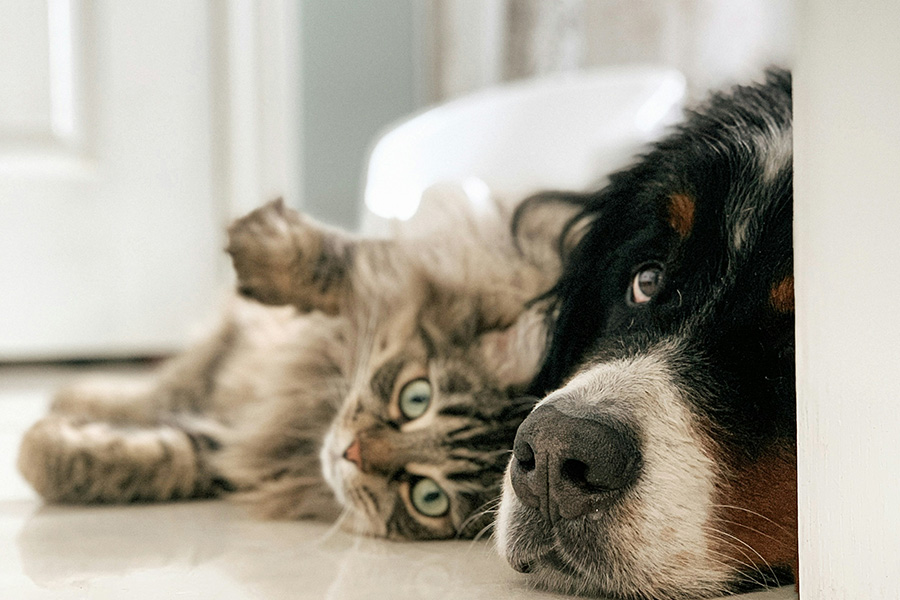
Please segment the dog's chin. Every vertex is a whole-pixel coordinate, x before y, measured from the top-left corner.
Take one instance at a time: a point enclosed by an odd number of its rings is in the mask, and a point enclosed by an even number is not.
[[[541,590],[549,590],[569,595],[586,596],[608,596],[603,588],[589,578],[573,572],[573,568],[551,551],[544,559],[532,565],[526,580],[528,585]]]
[[[578,498],[565,494],[526,504],[519,496],[512,481],[523,472],[514,454],[506,474],[496,533],[499,549],[514,568],[538,585],[565,592],[624,598],[682,598],[711,596],[727,592],[734,573],[733,565],[721,553],[711,532],[719,470],[709,451],[710,442],[702,435],[682,390],[674,384],[670,357],[672,344],[663,344],[645,354],[590,366],[541,403],[529,418],[536,417],[541,406],[569,416],[600,415],[608,422],[628,423],[640,441],[640,469],[629,484],[593,510],[578,509],[552,510],[542,506]]]
[[[550,523],[536,510],[523,505],[516,497],[507,478],[497,525],[496,537],[499,551],[515,570],[523,573],[527,585],[557,592],[593,597],[632,598],[669,600],[717,596],[734,591],[734,570],[714,566],[716,561],[708,562],[701,556],[673,552],[667,556],[664,547],[658,548],[657,557],[662,562],[650,565],[644,556],[633,556],[630,549],[620,539],[624,533],[612,525],[617,517],[592,515],[573,520]]]
[[[706,534],[708,520],[685,520],[680,528],[678,510],[666,510],[666,501],[653,486],[640,484],[605,510],[570,519],[557,518],[551,522],[540,510],[523,504],[514,491],[508,468],[495,533],[498,549],[514,569],[522,573],[527,585],[564,593],[598,597],[669,600],[718,596],[734,591],[734,581],[739,575],[734,566],[715,548]],[[695,493],[689,502],[691,513],[704,513],[704,493]]]
[[[551,524],[536,510],[523,505],[516,497],[508,477],[504,483],[503,498],[497,521],[495,536],[499,552],[523,577],[527,586],[573,595],[622,599],[682,600],[715,597],[784,585],[794,580],[790,568],[783,565],[770,565],[766,567],[749,567],[729,560],[711,547],[698,553],[670,552],[665,544],[659,544],[653,552],[656,563],[647,562],[647,554],[627,545],[628,527],[616,529],[615,522],[623,517],[618,511],[603,516],[595,515]]]
[[[574,531],[567,532],[572,539],[564,541],[557,530],[543,519],[538,512],[519,503],[507,481],[503,493],[504,497],[498,517],[495,536],[499,551],[514,569],[526,575],[526,583],[531,586],[571,594],[601,594],[608,591],[597,580],[595,570],[585,567],[585,554],[595,554],[599,548],[589,530],[584,532],[588,539],[583,539]],[[565,550],[579,547],[584,549],[579,557],[574,559]]]

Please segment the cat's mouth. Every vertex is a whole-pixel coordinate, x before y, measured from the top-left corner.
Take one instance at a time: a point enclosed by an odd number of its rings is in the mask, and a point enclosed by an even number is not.
[[[350,435],[342,435],[340,431],[331,430],[327,435],[320,451],[320,459],[324,478],[343,510],[340,523],[342,528],[355,534],[384,537],[386,533],[384,527],[384,516],[378,512],[379,503],[376,499],[376,492],[372,491],[372,481],[364,485],[359,481],[362,474],[354,460],[352,450],[349,457],[345,456],[352,443],[344,440]]]
[[[320,453],[320,460],[324,477],[327,483],[334,493],[337,500],[344,508],[348,507],[348,495],[345,487],[347,479],[354,475],[355,468],[352,462],[343,457],[351,442],[343,443],[340,438],[346,437],[333,429],[328,432],[325,438]]]

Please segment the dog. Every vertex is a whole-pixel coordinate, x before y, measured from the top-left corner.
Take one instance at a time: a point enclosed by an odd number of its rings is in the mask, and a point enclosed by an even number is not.
[[[797,566],[796,467],[792,221],[792,120],[790,72],[770,68],[762,82],[717,93],[631,166],[612,175],[604,188],[589,194],[541,194],[519,208],[522,213],[547,201],[573,203],[580,208],[564,234],[571,243],[560,279],[547,295],[553,326],[545,361],[531,388],[542,398],[518,430],[505,479],[496,532],[500,553],[535,585],[565,592],[616,597],[666,599],[713,596],[791,582]]]

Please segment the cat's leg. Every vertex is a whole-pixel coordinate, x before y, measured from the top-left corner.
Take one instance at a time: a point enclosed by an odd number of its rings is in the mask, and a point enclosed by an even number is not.
[[[71,503],[117,503],[139,501],[159,501],[214,496],[228,486],[209,466],[208,457],[217,448],[214,436],[209,435],[221,426],[213,421],[206,423],[206,433],[193,422],[191,429],[178,423],[132,426],[101,421],[87,421],[74,416],[51,413],[32,426],[23,437],[18,460],[19,470],[40,495],[49,501]]]
[[[204,412],[211,402],[219,371],[234,353],[240,333],[230,309],[223,323],[209,336],[180,354],[167,360],[151,373],[144,375],[102,375],[85,378],[63,388],[56,393],[50,408],[51,412],[78,416],[84,419],[99,420],[135,426],[157,424],[161,418],[174,413],[193,413]]]
[[[219,448],[226,426],[211,409],[217,374],[234,350],[234,325],[230,320],[212,336],[164,365],[147,378],[109,378],[89,379],[63,389],[54,400],[49,414],[33,426],[23,437],[18,460],[19,469],[36,490],[48,500],[73,503],[165,500],[212,495],[229,486],[211,466],[209,456]]]
[[[244,296],[269,305],[293,305],[302,312],[320,310],[331,315],[339,313],[349,291],[350,284],[348,276],[357,242],[346,234],[320,224],[284,206],[279,198],[237,220],[229,229],[229,243],[227,250],[231,255],[238,280],[238,290]]]

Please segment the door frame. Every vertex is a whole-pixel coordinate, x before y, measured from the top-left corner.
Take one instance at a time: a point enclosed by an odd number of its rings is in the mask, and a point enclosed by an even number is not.
[[[800,593],[803,600],[842,598],[895,599],[900,593],[900,388],[896,374],[900,365],[900,321],[896,314],[900,283],[891,270],[900,265],[900,110],[900,40],[895,29],[900,21],[900,4],[893,1],[799,0],[797,57],[794,75],[795,137],[795,282],[797,319],[798,483],[800,554]]]

